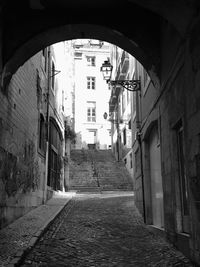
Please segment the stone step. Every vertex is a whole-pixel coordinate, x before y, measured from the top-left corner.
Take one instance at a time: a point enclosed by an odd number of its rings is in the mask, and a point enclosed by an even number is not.
[[[101,151],[79,150],[75,150],[71,152],[70,169],[70,185],[71,183],[70,189],[76,187],[80,188],[81,187],[87,188],[83,190],[89,190],[88,187],[90,188],[96,186],[98,182],[103,190],[115,190],[119,189],[132,190],[133,186],[132,180],[128,172],[125,167],[124,163],[116,161],[111,151],[105,151],[107,150]]]
[[[95,187],[91,187],[87,186],[89,187],[81,186],[72,186],[70,189],[70,190],[80,192],[91,192],[108,191],[115,191],[119,190],[128,191],[132,190],[132,188],[123,186],[119,186],[119,185],[114,187],[110,185],[103,185],[105,186]]]
[[[74,186],[70,187],[70,190],[74,190],[80,192],[99,192],[100,190],[100,188],[98,187],[84,186]]]

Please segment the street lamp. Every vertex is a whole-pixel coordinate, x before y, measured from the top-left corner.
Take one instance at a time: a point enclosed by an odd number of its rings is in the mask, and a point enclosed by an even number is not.
[[[102,65],[100,69],[100,70],[103,74],[103,77],[106,82],[112,86],[116,86],[119,85],[123,87],[125,89],[129,91],[135,92],[140,91],[141,87],[140,86],[140,80],[111,80],[112,71],[113,67],[109,61],[110,60],[106,60]],[[142,186],[143,202],[144,222],[146,222],[145,207],[145,203],[144,184],[143,163],[142,148],[141,134],[140,130],[136,133],[138,133],[138,140],[141,153],[140,154],[141,164],[141,168]],[[117,145],[118,153],[118,162],[119,160],[119,125],[117,128],[117,132],[118,136],[117,138],[118,146]],[[136,109],[136,114],[138,111],[139,105],[136,97],[136,104],[137,108]]]
[[[105,80],[108,82],[110,80],[112,72],[113,67],[110,63],[109,60],[108,60],[104,61],[104,62],[101,67],[100,70],[103,74],[104,81]]]
[[[112,86],[120,85],[121,86],[125,89],[132,92],[141,90],[140,89],[140,80],[111,80],[111,78],[113,67],[109,61],[110,60],[105,60],[100,69],[101,73],[102,72],[104,80],[106,80],[106,82]]]

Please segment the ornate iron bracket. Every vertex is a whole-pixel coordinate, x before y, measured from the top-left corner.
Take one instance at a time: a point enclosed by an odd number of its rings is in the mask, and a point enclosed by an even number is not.
[[[49,77],[51,78],[55,76],[61,72],[61,71],[58,70],[54,70],[52,75]]]
[[[129,91],[135,92],[133,91],[139,91],[140,89],[140,80],[109,80],[108,82],[111,86],[115,86],[119,85],[123,87],[125,89]]]

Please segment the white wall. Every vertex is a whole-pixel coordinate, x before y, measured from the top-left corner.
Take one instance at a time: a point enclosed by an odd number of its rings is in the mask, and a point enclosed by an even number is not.
[[[85,49],[79,49],[79,52],[82,52],[82,59],[75,59],[75,131],[80,133],[82,140],[80,140],[81,144],[77,141],[77,148],[86,147],[88,142],[88,130],[96,130],[97,132],[96,141],[99,142],[99,148],[104,149],[111,145],[111,138],[109,135],[110,126],[110,122],[104,119],[103,115],[105,111],[109,115],[109,106],[108,104],[110,96],[110,91],[107,84],[103,79],[102,73],[100,72],[100,68],[102,64],[107,58],[110,54],[108,48],[106,52],[106,50],[102,48],[96,49]],[[96,122],[87,122],[87,101],[92,101],[96,102]],[[96,78],[96,90],[87,89],[87,76],[91,76]],[[96,66],[87,66],[86,56],[96,56]]]

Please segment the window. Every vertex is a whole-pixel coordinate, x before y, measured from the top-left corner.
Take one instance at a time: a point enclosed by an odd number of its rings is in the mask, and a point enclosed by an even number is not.
[[[47,73],[47,61],[48,57],[47,48],[45,48],[42,50],[42,54],[44,59],[43,64],[45,73],[46,71]]]
[[[130,167],[132,170],[133,166],[132,157],[132,153],[129,154],[130,160]]]
[[[126,128],[124,128],[123,133],[123,144],[126,145]]]
[[[118,112],[119,116],[122,116],[122,96],[121,94],[118,98]]]
[[[37,69],[36,73],[37,77],[36,75],[36,80],[37,94],[37,99],[38,109],[39,107],[42,102],[42,95],[41,80],[39,75],[39,71]]]
[[[87,102],[87,121],[90,122],[96,122],[96,102]]]
[[[87,77],[87,89],[90,89],[95,90],[95,77]]]
[[[53,61],[52,62],[51,76],[51,87],[54,91],[55,83],[55,65]]]
[[[136,173],[141,171],[140,166],[141,162],[140,161],[140,152],[139,148],[138,148],[135,153],[135,169]]]
[[[125,112],[126,104],[126,92],[127,91],[123,90],[122,95],[122,112],[124,113]]]
[[[131,118],[128,123],[128,128],[130,131],[131,127]]]
[[[95,66],[95,60],[96,62],[95,57],[96,56],[88,56],[86,57],[87,59],[87,65],[90,66]]]
[[[74,58],[77,59],[81,60],[82,58],[82,53],[79,52],[75,52],[74,54]]]
[[[62,111],[64,111],[64,99],[65,99],[64,95],[64,91],[62,89]]]
[[[45,153],[45,122],[44,118],[42,114],[40,114],[39,129],[39,148],[40,152]]]

